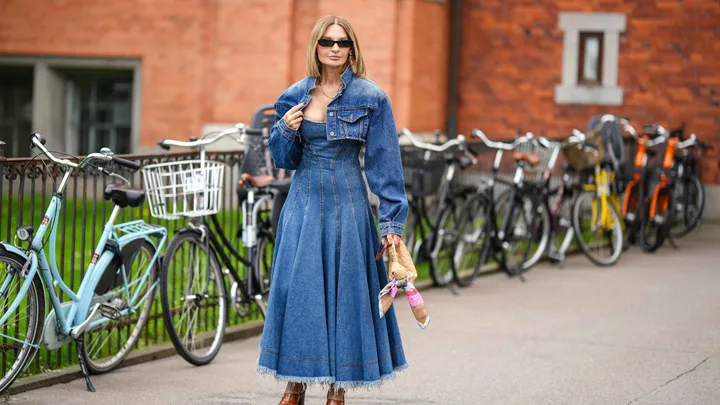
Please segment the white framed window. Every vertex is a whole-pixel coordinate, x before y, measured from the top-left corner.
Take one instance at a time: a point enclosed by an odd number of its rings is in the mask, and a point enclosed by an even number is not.
[[[618,13],[595,13],[561,12],[559,16],[559,27],[564,33],[562,68],[562,83],[555,87],[555,101],[559,104],[580,104],[621,105],[623,101],[623,89],[617,85],[619,50],[619,34],[626,30],[626,15]]]
[[[33,55],[0,55],[0,140],[5,132],[11,135],[6,149],[6,155],[29,156],[28,136],[18,138],[15,134],[38,132],[57,148],[71,154],[85,154],[106,146],[118,154],[137,152],[140,136],[142,65],[141,59],[68,57]]]

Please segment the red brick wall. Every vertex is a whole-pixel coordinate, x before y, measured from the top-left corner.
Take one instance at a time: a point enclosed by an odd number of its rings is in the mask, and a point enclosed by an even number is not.
[[[273,102],[286,87],[304,76],[306,47],[310,32],[317,19],[326,14],[338,14],[348,17],[358,33],[370,75],[391,97],[399,126],[409,126],[417,130],[430,130],[444,126],[446,18],[442,12],[447,6],[422,0],[391,1],[383,0],[257,0],[231,1],[185,0],[170,7],[167,2],[139,0],[107,1],[83,0],[6,0],[0,11],[0,54],[45,55],[99,57],[130,57],[142,59],[142,98],[141,147],[149,147],[163,137],[184,138],[198,134],[205,123],[248,121],[253,110],[260,104]]]
[[[411,106],[410,117],[407,124],[411,130],[429,132],[438,129],[445,133],[447,114],[447,100],[449,73],[450,8],[449,1],[445,4],[428,1],[418,1],[416,5],[414,17],[414,29],[412,35],[413,53],[411,57],[412,65],[412,91],[411,98],[412,102],[407,104]],[[400,37],[403,44],[408,43],[409,38]]]
[[[516,126],[538,134],[556,137],[566,136],[573,127],[584,128],[591,115],[606,112],[629,116],[639,129],[643,124],[658,123],[673,128],[685,120],[688,130],[720,147],[720,59],[716,56],[720,48],[720,31],[716,28],[720,17],[720,2],[708,0],[691,2],[675,1],[602,1],[539,0],[534,2],[519,0],[465,0],[463,11],[460,83],[459,131],[469,133],[472,128],[479,127],[491,137],[498,139],[511,137]],[[554,87],[561,82],[563,33],[558,27],[558,16],[560,11],[618,12],[627,14],[627,29],[620,37],[618,85],[624,88],[623,106],[593,106],[559,105],[554,102]],[[703,162],[703,182],[720,184],[716,152]]]

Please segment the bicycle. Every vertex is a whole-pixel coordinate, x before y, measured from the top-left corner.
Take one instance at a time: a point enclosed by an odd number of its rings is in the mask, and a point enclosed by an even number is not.
[[[681,238],[691,232],[701,222],[705,205],[705,188],[699,177],[699,165],[696,156],[715,149],[714,145],[710,145],[695,138],[694,142],[681,149],[681,153],[676,155],[674,164],[677,175],[673,198],[677,212],[674,217],[673,226],[670,231],[670,235],[675,239]],[[671,136],[677,136],[680,142],[688,140],[684,136],[685,123],[678,128],[670,131]]]
[[[64,159],[57,159],[44,145],[45,141],[40,134],[32,134],[31,145],[64,170],[64,175],[48,206],[37,233],[29,226],[19,226],[15,237],[22,242],[30,242],[28,250],[5,242],[0,242],[0,297],[3,301],[0,322],[4,346],[3,355],[3,375],[0,381],[0,392],[4,392],[14,381],[37,352],[41,343],[51,350],[55,350],[75,340],[80,366],[88,391],[95,391],[89,375],[108,372],[118,366],[133,348],[149,318],[156,289],[160,258],[159,253],[167,238],[167,229],[137,220],[119,224],[114,224],[122,208],[141,207],[146,195],[142,190],[130,188],[129,180],[104,168],[99,168],[104,174],[121,180],[125,185],[109,184],[104,191],[104,198],[113,202],[114,206],[85,273],[78,291],[72,291],[62,279],[57,269],[56,238],[65,185],[73,171],[83,169],[94,161],[111,162],[132,170],[139,170],[139,164],[113,155],[111,149],[103,148],[100,153],[92,153],[77,163]],[[71,301],[61,303],[54,287],[67,294]],[[46,318],[44,287],[53,308]],[[7,359],[8,353],[16,353],[15,360]],[[49,260],[43,249],[49,247]],[[160,239],[155,244],[150,238]]]
[[[455,186],[451,184],[458,169],[464,170],[476,163],[477,153],[465,142],[465,137],[461,135],[440,145],[436,145],[418,141],[408,129],[402,129],[399,135],[408,137],[411,144],[421,152],[422,156],[419,160],[411,153],[403,153],[403,165],[408,196],[409,218],[407,222],[411,225],[406,228],[405,242],[416,264],[428,263],[434,286],[449,286],[452,279],[452,254],[457,237],[455,230],[459,203],[475,192],[475,188],[470,186]],[[437,194],[437,202],[434,218],[429,215],[425,198]],[[442,153],[455,146],[459,149],[457,153]]]
[[[677,249],[671,230],[678,207],[682,207],[682,203],[678,204],[675,199],[677,192],[676,188],[683,183],[678,183],[678,178],[688,181],[689,177],[679,177],[684,168],[682,161],[678,162],[675,155],[676,151],[688,149],[696,144],[695,134],[691,134],[689,139],[682,141],[677,136],[673,136],[661,126],[654,127],[656,133],[666,140],[666,146],[662,166],[658,170],[657,181],[648,204],[647,213],[643,218],[640,237],[642,249],[647,252],[653,252],[662,246],[665,240],[669,241],[673,247]],[[689,196],[686,192],[685,197]]]
[[[247,136],[260,137],[266,132],[247,128],[239,122],[233,127],[208,138],[209,134],[199,140],[183,141],[161,140],[158,144],[167,150],[171,147],[199,148],[201,159],[148,165],[143,168],[151,213],[154,217],[166,219],[189,218],[188,226],[176,231],[167,248],[162,265],[160,294],[166,328],[171,341],[179,354],[189,363],[199,366],[209,364],[217,355],[222,344],[228,313],[228,301],[239,317],[249,316],[253,302],[265,317],[271,276],[271,263],[274,244],[274,235],[270,221],[260,217],[259,213],[264,203],[271,202],[275,193],[272,176],[253,176],[247,173],[241,174],[241,186],[248,192],[242,203],[242,241],[247,256],[240,255],[226,236],[217,218],[222,195],[224,164],[206,159],[205,147],[225,137],[233,137],[238,143],[247,143]],[[247,268],[247,277],[242,277],[232,260]],[[225,276],[229,276],[230,296],[228,300]]]
[[[549,238],[550,219],[547,210],[543,209],[537,186],[531,182],[525,182],[524,169],[526,165],[533,167],[541,163],[541,159],[537,156],[516,151],[512,156],[515,163],[515,172],[511,182],[497,176],[503,152],[515,150],[517,146],[532,139],[532,134],[518,137],[511,143],[495,142],[489,140],[481,130],[474,129],[471,136],[479,138],[488,147],[497,151],[493,162],[489,184],[467,201],[460,210],[461,214],[457,227],[458,239],[452,259],[453,278],[458,285],[466,287],[472,284],[482,266],[487,263],[491,255],[504,271],[510,276],[515,276],[524,281],[523,273],[530,269],[524,264],[537,262],[534,256],[544,254]],[[503,202],[495,199],[495,186],[498,182],[511,188],[505,199],[505,209],[497,209]],[[536,246],[535,242],[538,230],[542,236]],[[535,246],[536,250],[532,257],[528,257],[530,252]],[[518,261],[510,261],[516,257]]]
[[[660,240],[649,241],[645,231],[648,224],[647,214],[651,212],[650,204],[654,197],[648,200],[648,194],[650,193],[652,176],[651,170],[647,167],[648,157],[656,157],[658,152],[649,148],[667,142],[670,133],[661,126],[654,125],[645,128],[643,135],[632,134],[638,145],[634,162],[635,169],[626,190],[623,205],[623,214],[628,230],[628,243],[633,244],[639,241],[641,249],[646,252],[651,252],[657,249],[664,242]],[[663,204],[663,210],[668,209]]]
[[[525,165],[524,170],[526,174],[536,173],[535,179],[526,178],[524,181],[530,186],[534,186],[540,196],[541,204],[539,208],[547,211],[550,218],[549,234],[545,235],[540,232],[535,233],[535,243],[540,243],[543,237],[547,237],[546,252],[550,260],[558,259],[558,261],[564,260],[565,252],[574,234],[571,221],[568,214],[566,219],[562,216],[568,211],[565,204],[574,202],[574,195],[575,187],[571,186],[566,168],[563,173],[561,187],[551,187],[551,180],[554,169],[561,150],[565,144],[560,142],[552,141],[542,136],[536,137],[530,133],[526,133],[530,141],[519,144],[514,151],[518,153],[523,153],[540,158],[536,166]],[[542,259],[543,254],[533,254],[528,262],[524,263],[523,267],[530,268]],[[506,190],[497,199],[500,203],[507,201],[510,197],[512,190]],[[556,237],[560,235],[564,228],[563,238],[560,246],[556,246],[555,241]],[[515,136],[519,137],[521,132],[518,128]]]
[[[543,209],[548,211],[550,219],[550,236],[547,245],[547,256],[549,261],[554,264],[563,263],[571,242],[577,238],[572,218],[572,209],[581,187],[576,178],[586,175],[587,171],[578,170],[567,164],[563,165],[560,184],[556,186],[551,186],[551,179],[554,168],[561,151],[565,150],[572,145],[579,148],[587,150],[587,146],[583,145],[583,140],[571,135],[566,141],[553,141],[543,137],[539,137],[523,145],[533,144],[533,147],[528,150],[537,154],[544,154],[545,165],[540,174],[541,178],[538,183]]]
[[[570,165],[583,173],[592,172],[583,183],[572,206],[572,223],[578,245],[587,258],[597,266],[606,267],[616,264],[619,260],[624,249],[625,232],[621,215],[619,191],[621,187],[616,177],[621,168],[620,163],[615,159],[609,144],[603,146],[599,132],[606,123],[622,125],[625,131],[635,134],[634,128],[629,124],[629,120],[606,114],[600,119],[599,126],[589,136],[574,128],[572,132],[575,140],[565,145],[563,151]],[[589,235],[592,239],[586,240]]]

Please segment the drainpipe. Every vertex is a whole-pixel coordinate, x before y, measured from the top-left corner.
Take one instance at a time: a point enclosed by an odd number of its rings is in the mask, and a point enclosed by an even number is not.
[[[458,95],[460,47],[460,28],[462,5],[462,0],[451,0],[451,7],[450,26],[451,30],[450,41],[449,74],[448,89],[447,129],[446,133],[449,138],[454,138],[457,134]]]

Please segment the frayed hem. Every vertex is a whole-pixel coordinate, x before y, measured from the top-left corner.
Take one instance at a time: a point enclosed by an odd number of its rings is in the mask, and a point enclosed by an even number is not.
[[[311,377],[289,376],[278,374],[277,371],[271,369],[264,366],[258,366],[256,370],[257,373],[274,377],[278,382],[290,382],[319,385],[324,388],[329,388],[330,384],[336,389],[349,390],[363,388],[369,389],[378,388],[385,382],[395,379],[398,374],[406,370],[410,366],[406,363],[394,368],[393,372],[381,376],[379,380],[371,381],[336,381],[336,378],[331,376],[319,377]]]

